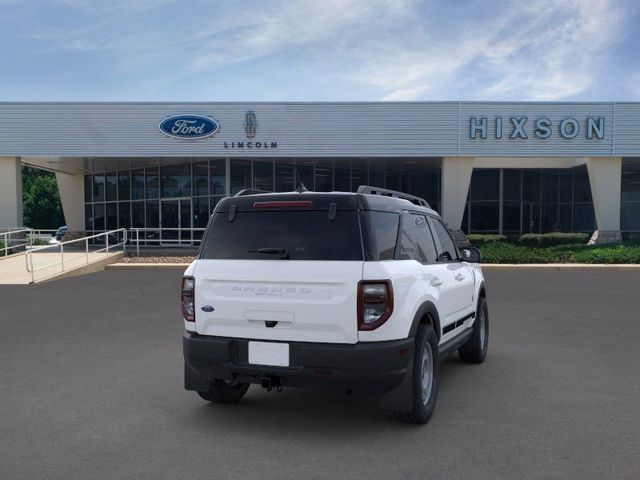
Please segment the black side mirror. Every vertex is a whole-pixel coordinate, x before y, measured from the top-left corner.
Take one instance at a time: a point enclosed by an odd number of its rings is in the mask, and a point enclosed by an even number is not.
[[[475,247],[465,247],[462,249],[463,261],[471,263],[481,263],[482,259],[480,250]]]

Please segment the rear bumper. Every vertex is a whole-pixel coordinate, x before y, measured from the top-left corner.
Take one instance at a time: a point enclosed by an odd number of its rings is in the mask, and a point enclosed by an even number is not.
[[[183,338],[183,346],[185,365],[185,389],[190,390],[206,390],[211,379],[220,379],[242,383],[260,383],[264,376],[275,378],[284,386],[337,389],[374,394],[382,394],[398,386],[406,374],[409,361],[413,354],[414,343],[412,338],[392,341],[359,343],[354,345],[296,342],[289,342],[290,367],[276,367],[248,364],[248,339],[205,336],[186,331]]]

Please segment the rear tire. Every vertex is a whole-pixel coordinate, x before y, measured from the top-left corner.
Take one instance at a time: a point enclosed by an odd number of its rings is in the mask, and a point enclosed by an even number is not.
[[[250,384],[248,383],[242,383],[231,385],[222,380],[215,379],[210,382],[209,391],[197,391],[198,395],[205,400],[216,403],[237,403],[243,398],[249,388]]]
[[[401,419],[407,422],[421,424],[427,423],[431,417],[435,408],[437,398],[439,379],[438,341],[432,325],[424,324],[419,326],[416,336],[413,362],[412,383],[412,411],[397,411],[396,415]]]
[[[488,348],[489,328],[489,319],[487,303],[485,297],[480,297],[476,314],[476,319],[473,328],[473,332],[470,338],[457,350],[462,361],[468,363],[481,363],[485,360]]]

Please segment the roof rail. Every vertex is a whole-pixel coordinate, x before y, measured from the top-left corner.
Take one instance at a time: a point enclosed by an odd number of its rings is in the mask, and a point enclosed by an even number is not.
[[[427,208],[431,208],[427,201],[420,197],[393,190],[365,185],[358,186],[357,193],[360,194],[368,194],[384,196],[398,198],[407,200],[412,203],[416,205],[422,206]]]
[[[264,190],[256,189],[243,189],[234,195],[234,197],[239,197],[248,195],[259,194],[272,193],[274,192]]]

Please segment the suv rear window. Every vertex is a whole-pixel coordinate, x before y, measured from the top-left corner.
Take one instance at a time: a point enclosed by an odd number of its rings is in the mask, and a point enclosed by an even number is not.
[[[234,221],[230,222],[227,213],[219,213],[214,216],[205,237],[200,259],[230,259],[275,260],[287,257],[291,260],[357,261],[364,260],[358,215],[355,211],[338,211],[334,220],[330,222],[327,210],[308,210],[302,211],[288,210],[286,211],[238,212]],[[257,251],[262,248],[263,254]]]

